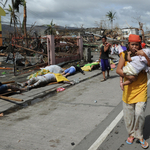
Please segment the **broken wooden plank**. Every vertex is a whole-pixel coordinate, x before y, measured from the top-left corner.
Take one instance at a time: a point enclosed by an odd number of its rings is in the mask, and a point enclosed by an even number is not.
[[[8,92],[1,94],[0,95],[1,96],[3,96],[14,93],[13,91],[8,91]]]
[[[13,68],[4,67],[0,67],[0,70],[13,70]]]
[[[44,63],[36,65],[23,68],[23,70],[29,69],[35,67],[40,66],[38,67],[48,65],[48,62],[47,62],[45,63]]]
[[[52,82],[46,85],[58,84],[58,82]]]
[[[6,56],[8,55],[4,53],[0,53],[0,56]]]
[[[30,51],[43,55],[47,56],[47,54],[40,52],[27,48],[17,45],[14,46],[21,48],[22,48],[26,50]]]
[[[2,84],[4,84],[15,83],[15,81],[9,81],[5,82],[2,82]]]
[[[4,96],[0,96],[1,100],[2,99],[13,101],[18,101],[22,102],[24,100],[21,99],[9,97]]]

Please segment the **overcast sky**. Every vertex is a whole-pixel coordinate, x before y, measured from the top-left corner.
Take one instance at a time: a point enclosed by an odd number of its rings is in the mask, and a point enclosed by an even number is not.
[[[150,1],[148,0],[143,1],[139,0],[26,0],[27,2],[27,22],[28,24],[32,24],[36,21],[36,25],[51,24],[50,23],[53,18],[53,22],[58,25],[65,26],[73,26],[80,27],[82,24],[85,28],[90,27],[96,27],[95,21],[100,22],[100,20],[106,20],[107,24],[107,25],[111,26],[106,17],[106,13],[110,11],[116,12],[116,18],[114,21],[114,26],[117,25],[122,28],[123,27],[128,27],[130,26],[135,27],[139,27],[138,25],[138,21],[140,21],[144,23],[145,27],[148,27],[149,31],[150,29],[150,24],[149,20],[150,16],[150,11],[149,7],[150,5]],[[2,21],[9,21],[10,19],[9,15],[6,15],[8,16],[2,18]],[[21,17],[23,13],[23,9],[20,9],[20,17]],[[8,1],[11,2],[11,0]]]

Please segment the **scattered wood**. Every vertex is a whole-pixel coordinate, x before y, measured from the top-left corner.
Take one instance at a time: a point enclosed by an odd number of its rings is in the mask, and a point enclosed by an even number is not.
[[[0,53],[0,56],[6,56],[8,55],[4,53]]]
[[[17,45],[14,46],[21,48],[22,48],[26,50],[30,51],[43,55],[47,56],[47,54],[40,52],[27,48]]]
[[[29,69],[35,67],[39,66],[43,66],[48,65],[47,61],[46,63],[43,63],[36,65],[23,68],[23,70]]]
[[[10,81],[6,82],[2,82],[2,84],[4,84],[15,83],[15,81]]]
[[[58,82],[57,82],[52,82],[47,85],[58,84]]]
[[[10,91],[6,92],[2,94],[0,94],[0,96],[3,96],[14,93],[13,91]]]
[[[0,95],[0,98],[3,99],[13,101],[18,101],[22,102],[24,100],[21,99],[9,97],[3,96]]]
[[[13,68],[5,67],[0,67],[0,70],[13,70]]]

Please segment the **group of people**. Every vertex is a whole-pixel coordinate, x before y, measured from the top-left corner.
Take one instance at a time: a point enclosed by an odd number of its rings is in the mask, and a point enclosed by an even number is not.
[[[31,79],[30,77],[29,80],[23,83],[21,83],[17,82],[18,86],[13,85],[9,84],[2,84],[0,81],[0,94],[3,93],[9,89],[13,90],[14,91],[18,91],[22,92],[31,90],[31,89],[39,87],[44,86],[51,82],[62,82],[70,84],[75,84],[67,79],[67,77],[74,74],[78,72],[80,72],[84,75],[85,75],[84,70],[83,71],[79,65],[72,66],[64,70],[60,67],[57,65],[52,65],[44,68],[42,69],[47,69],[48,71],[44,72],[46,73],[40,72],[40,74],[36,74],[31,75]],[[97,68],[97,64],[99,67],[99,63],[95,64],[94,63],[90,66],[91,70]],[[89,65],[88,63],[87,65]]]
[[[75,65],[70,67],[65,70],[64,70],[60,67],[57,65],[51,65],[41,69],[45,70],[46,69],[47,71],[43,73],[42,70],[37,72],[41,74],[36,74],[36,73],[29,76],[29,80],[23,83],[21,83],[17,82],[18,86],[13,85],[9,84],[2,84],[0,81],[0,94],[3,93],[9,89],[13,90],[14,91],[18,91],[22,92],[31,90],[31,89],[39,87],[44,86],[51,82],[64,82],[70,84],[75,84],[67,79],[67,77],[74,74],[78,72],[80,72],[84,75],[85,75],[84,71],[84,67],[81,68],[79,65]],[[94,62],[96,63],[91,63],[84,65],[90,67],[90,71],[94,69],[100,68],[99,67],[99,62]]]
[[[129,135],[126,141],[127,144],[132,144],[134,141],[134,139],[138,139],[141,145],[144,149],[148,148],[149,145],[147,141],[144,139],[143,134],[143,130],[145,118],[144,114],[147,102],[147,72],[150,72],[150,49],[144,48],[146,47],[141,44],[141,39],[139,35],[130,34],[129,38],[128,39],[128,46],[127,50],[122,52],[120,56],[119,62],[117,67],[116,72],[120,77],[120,86],[123,92],[122,98],[123,104],[124,120],[128,134]],[[32,78],[26,82],[20,85],[23,87],[27,86],[29,90],[33,88],[38,86],[45,85],[50,82],[57,81],[64,81],[68,82],[69,81],[66,77],[73,74],[78,71],[82,73],[83,75],[85,74],[83,70],[78,66],[71,66],[71,67],[67,69],[63,72],[60,74],[54,73],[50,73]],[[110,69],[109,56],[111,44],[107,43],[107,39],[106,36],[102,37],[102,43],[103,43],[100,47],[100,54],[99,61],[101,62],[101,66],[103,77],[104,78],[100,81],[105,81],[110,77],[109,73]],[[13,86],[9,84],[7,85],[0,83],[0,92],[2,92],[8,89],[17,90],[23,91],[24,89]],[[107,72],[107,77],[106,79],[105,72]]]

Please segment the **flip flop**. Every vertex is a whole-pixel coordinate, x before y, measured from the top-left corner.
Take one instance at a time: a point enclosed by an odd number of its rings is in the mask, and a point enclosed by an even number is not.
[[[126,141],[127,144],[132,144],[134,139],[133,137],[128,137],[128,139]]]
[[[101,82],[106,81],[106,79],[102,79]]]
[[[147,149],[149,146],[148,142],[146,146],[145,143],[145,141],[144,138],[142,143],[139,139],[140,144],[141,142],[141,146],[143,149]]]

